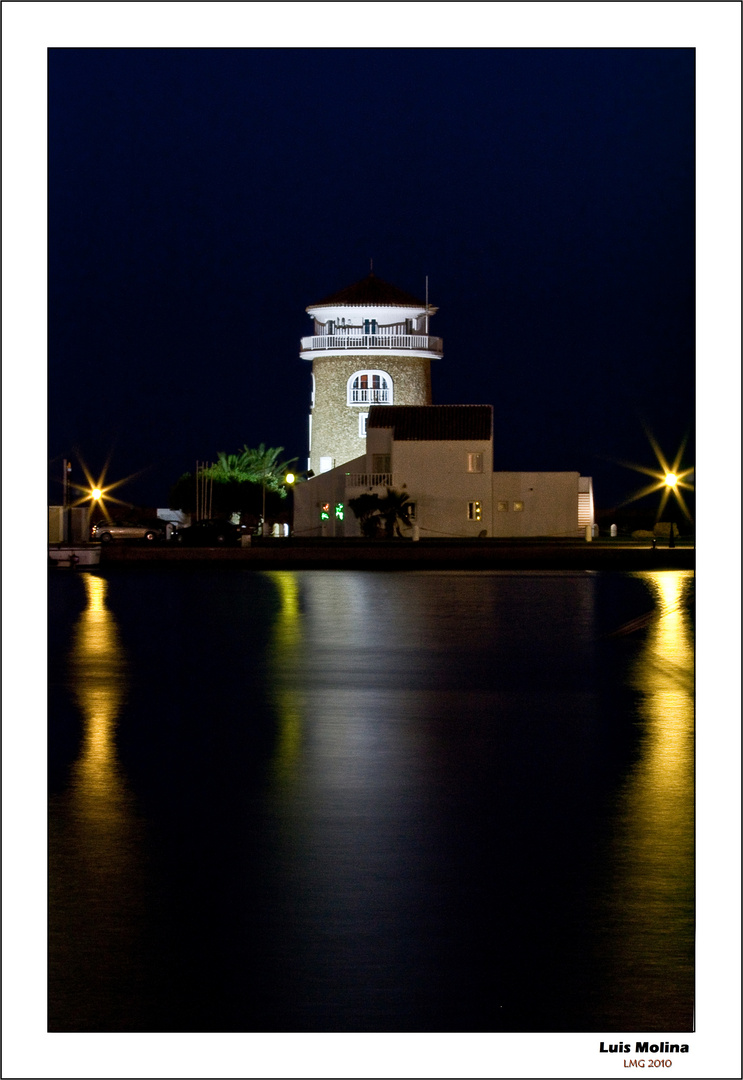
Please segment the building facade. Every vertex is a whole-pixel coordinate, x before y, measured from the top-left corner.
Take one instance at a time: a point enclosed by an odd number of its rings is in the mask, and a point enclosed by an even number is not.
[[[370,273],[366,278],[306,308],[314,322],[313,334],[302,339],[300,356],[312,363],[312,384],[308,468],[317,475],[328,471],[365,453],[368,416],[372,406],[413,405],[431,405],[431,360],[443,356],[443,341],[429,334],[429,320],[438,309]]]
[[[592,479],[575,472],[518,473],[493,471],[493,408],[486,405],[406,406],[370,407],[365,453],[315,477],[295,489],[294,532],[300,536],[361,536],[361,527],[349,506],[350,500],[364,493],[385,495],[388,487],[407,494],[412,504],[412,525],[401,529],[403,535],[431,538],[524,537],[580,538],[593,523]]]

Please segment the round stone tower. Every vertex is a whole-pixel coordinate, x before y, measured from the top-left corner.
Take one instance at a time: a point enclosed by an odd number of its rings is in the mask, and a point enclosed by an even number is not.
[[[306,308],[314,323],[313,336],[302,338],[300,357],[312,362],[312,387],[309,468],[317,475],[366,453],[366,422],[370,405],[431,405],[430,360],[443,355],[442,340],[429,335],[429,319],[438,309],[371,274],[364,279]]]

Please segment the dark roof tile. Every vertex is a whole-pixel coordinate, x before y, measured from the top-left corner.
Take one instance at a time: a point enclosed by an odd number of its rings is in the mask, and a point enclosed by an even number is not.
[[[485,405],[396,406],[372,406],[369,412],[367,428],[394,428],[394,440],[399,441],[446,441],[491,440],[493,406]]]
[[[390,284],[375,276],[372,272],[364,279],[339,291],[308,307],[306,310],[310,311],[317,307],[335,305],[359,306],[372,305],[386,306],[425,307],[425,303],[412,295]]]

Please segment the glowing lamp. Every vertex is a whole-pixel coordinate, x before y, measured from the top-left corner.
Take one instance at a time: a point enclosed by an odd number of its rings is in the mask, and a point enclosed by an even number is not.
[[[101,499],[102,493],[100,488],[97,487],[92,490],[91,495],[92,499],[96,501]]]
[[[296,478],[294,473],[288,472],[285,477],[285,482],[290,485],[294,483]]]
[[[670,488],[674,488],[677,484],[678,480],[677,476],[673,473],[667,473],[664,479],[665,485]]]

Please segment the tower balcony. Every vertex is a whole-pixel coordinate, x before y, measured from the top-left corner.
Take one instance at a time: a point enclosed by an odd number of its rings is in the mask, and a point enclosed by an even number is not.
[[[352,354],[417,356],[429,359],[433,357],[440,358],[443,354],[443,342],[441,338],[423,334],[399,335],[367,334],[337,334],[333,335],[317,335],[302,338],[300,356],[305,359],[312,359],[322,356]]]

